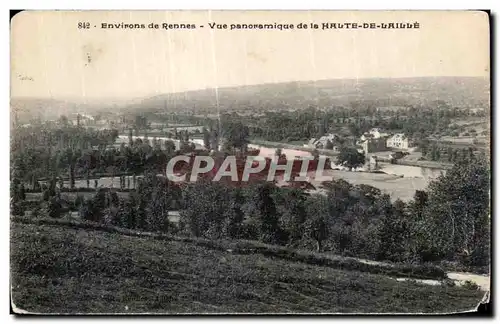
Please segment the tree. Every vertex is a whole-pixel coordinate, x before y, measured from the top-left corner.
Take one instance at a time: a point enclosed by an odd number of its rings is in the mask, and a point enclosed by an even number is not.
[[[135,229],[136,227],[136,217],[135,206],[136,202],[132,194],[128,199],[124,199],[120,200],[118,209],[118,213],[120,217],[119,225],[126,228]]]
[[[406,211],[406,207],[405,203],[398,199],[383,216],[380,226],[378,235],[379,237],[379,248],[378,259],[384,260],[388,260],[396,262],[402,262],[408,258],[408,245],[410,234],[408,223],[408,217]]]
[[[428,194],[426,191],[422,190],[416,190],[413,200],[409,205],[409,210],[411,214],[411,216],[417,220],[421,220],[423,216],[423,212],[427,205],[428,201]]]
[[[54,218],[58,218],[62,217],[62,208],[61,203],[59,199],[55,197],[52,197],[46,202],[42,213],[43,213],[49,217]]]
[[[152,231],[167,232],[169,227],[168,214],[169,208],[167,200],[167,194],[160,184],[157,184],[152,192],[147,204],[146,211],[147,218],[146,219],[147,226],[147,230]]]
[[[449,162],[453,162],[453,149],[452,147],[448,147],[447,150],[447,161]]]
[[[317,131],[316,137],[319,138],[325,135],[326,131],[325,130],[326,126],[325,128],[325,122],[323,121],[321,121],[318,126],[318,133]]]
[[[180,214],[182,223],[187,225],[192,235],[197,236],[208,237],[214,239],[220,239],[224,234],[224,227],[228,225],[223,222],[229,207],[226,203],[229,194],[228,190],[230,189],[217,182],[212,182],[201,180],[186,186],[183,190],[183,203],[184,207]]]
[[[59,119],[59,122],[61,126],[68,126],[69,124],[68,117],[64,115],[61,115]]]
[[[249,128],[245,125],[240,122],[229,122],[224,125],[224,137],[227,147],[232,148],[236,148],[242,151],[245,151],[249,142]]]
[[[312,153],[313,158],[314,160],[318,160],[320,155],[318,150],[316,149],[314,149]]]
[[[486,160],[479,158],[473,158],[456,164],[448,172],[429,185],[428,202],[424,210],[424,218],[428,220],[431,243],[438,249],[439,255],[448,259],[457,259],[459,254],[474,255],[476,264],[484,265],[489,263],[488,250],[488,245],[490,217],[490,184],[489,165]]]
[[[307,218],[304,224],[304,233],[307,238],[314,240],[316,247],[316,252],[321,252],[323,249],[323,242],[327,239],[330,232],[328,222],[329,212],[329,208],[328,203],[326,198],[321,196],[316,196],[318,197],[311,198],[308,204],[307,209]]]
[[[19,199],[22,201],[26,200],[26,196],[24,184],[22,182],[19,187]]]
[[[211,148],[211,145],[210,134],[206,128],[204,126],[202,130],[203,136],[204,147],[208,150],[212,149]]]
[[[24,209],[22,205],[22,201],[24,200],[23,195],[24,188],[22,184],[18,184],[21,182],[16,178],[14,178],[11,182],[11,194],[10,205],[11,213],[14,215],[19,215],[23,216],[24,214]]]
[[[419,140],[418,145],[420,148],[422,155],[422,156],[426,156],[428,154],[429,150],[429,145],[430,143],[428,139],[422,139],[424,140]],[[424,136],[422,135],[420,134],[420,136]]]
[[[218,151],[219,149],[219,131],[215,129],[212,128],[212,126],[209,127],[211,127],[209,131],[210,137],[210,146],[212,150]]]
[[[129,146],[132,147],[134,143],[133,140],[133,133],[132,128],[129,128],[128,134]]]
[[[357,149],[354,148],[344,147],[340,150],[338,157],[337,155],[337,164],[346,166],[352,170],[354,168],[364,165],[365,161],[365,157],[364,153],[360,153]]]
[[[244,209],[251,227],[255,229],[257,237],[252,239],[258,239],[266,243],[275,244],[279,244],[286,241],[285,233],[280,227],[279,221],[280,219],[273,196],[273,191],[277,188],[271,183],[265,182],[263,183],[258,183],[248,189],[246,204],[245,204]]]
[[[138,115],[135,117],[135,121],[134,125],[135,129],[140,130],[145,130],[149,128],[148,126],[149,126],[147,119],[145,116]]]
[[[175,143],[171,140],[166,140],[164,144],[165,146],[165,152],[167,156],[171,157],[174,153],[176,149],[176,147]]]
[[[331,150],[335,147],[334,146],[333,142],[329,139],[328,139],[325,146],[325,149]]]
[[[355,123],[350,123],[348,126],[350,132],[352,137],[353,137],[354,145],[355,145],[358,139],[362,134],[362,131],[359,125]]]
[[[302,189],[296,188],[281,188],[276,191],[274,198],[277,206],[280,217],[280,226],[288,235],[288,244],[293,246],[297,244],[303,236],[304,232],[304,223],[307,217],[306,210],[306,201],[308,196]]]
[[[226,209],[223,216],[224,220],[223,227],[223,233],[225,237],[230,238],[240,238],[244,236],[243,227],[244,213],[241,207],[243,203],[244,199],[240,188],[227,188],[226,190],[230,191],[229,198],[227,202]]]

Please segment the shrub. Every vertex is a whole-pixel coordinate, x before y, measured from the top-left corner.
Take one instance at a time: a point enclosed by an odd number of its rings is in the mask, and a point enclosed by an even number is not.
[[[43,212],[42,213],[52,218],[61,218],[63,213],[62,207],[60,202],[58,198],[52,197],[49,201],[44,204]]]
[[[18,202],[17,202],[12,205],[11,212],[14,215],[18,216],[23,216],[25,212],[25,208],[23,206],[22,201]]]
[[[478,290],[479,288],[479,287],[476,283],[469,280],[467,280],[463,283],[463,287],[470,290]]]
[[[456,286],[455,281],[447,278],[448,279],[446,279],[443,281],[444,285],[449,286],[447,287],[452,287]]]
[[[32,215],[30,216],[35,218],[43,216],[42,213],[42,208],[40,204],[37,204],[37,205],[33,207],[31,214]]]

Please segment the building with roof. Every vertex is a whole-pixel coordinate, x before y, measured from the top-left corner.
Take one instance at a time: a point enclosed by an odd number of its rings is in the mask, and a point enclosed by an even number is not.
[[[397,133],[387,138],[387,142],[386,144],[388,148],[408,149],[410,146],[409,138],[403,133]]]
[[[387,139],[389,134],[384,132],[379,128],[373,128],[364,133],[357,142],[357,145],[361,147],[365,154],[374,152],[385,151],[387,150]]]
[[[316,139],[317,138],[312,138],[303,146],[310,148],[325,149],[332,150],[336,152],[340,150],[341,145],[343,141],[342,141],[341,137],[336,134],[328,134]]]

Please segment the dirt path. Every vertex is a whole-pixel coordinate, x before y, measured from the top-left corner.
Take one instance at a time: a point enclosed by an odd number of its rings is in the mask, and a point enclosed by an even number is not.
[[[467,281],[475,282],[479,287],[483,291],[490,291],[490,275],[484,275],[471,273],[461,272],[447,272],[448,279],[454,280],[458,284],[463,284]],[[384,265],[391,266],[390,263],[383,262],[370,260],[353,258],[363,263],[375,265]],[[428,280],[428,283],[424,280],[419,280],[423,283],[435,285],[437,283],[432,280]]]
[[[483,292],[484,291],[489,291],[490,289],[490,277],[487,275],[482,275],[478,274],[468,273],[448,272],[450,273],[447,273],[448,278],[449,278],[456,281],[460,283],[463,283],[468,280],[473,282],[477,284]]]

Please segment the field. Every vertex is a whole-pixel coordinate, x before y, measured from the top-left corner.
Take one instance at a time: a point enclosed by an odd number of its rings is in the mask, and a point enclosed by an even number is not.
[[[378,188],[384,193],[388,193],[393,201],[399,199],[406,201],[413,199],[416,190],[422,190],[426,189],[430,181],[430,179],[423,177],[402,177],[398,175],[388,174],[383,174],[363,172],[356,172],[336,170],[323,170],[323,176],[313,180],[312,183],[316,188],[321,190],[321,182],[326,181],[342,179],[354,185],[366,184]],[[391,164],[390,167],[394,167]]]
[[[92,230],[11,222],[11,237],[12,299],[17,308],[31,312],[69,313],[82,312],[109,313],[131,312],[176,313],[291,313],[424,312],[453,312],[474,309],[482,296],[481,292],[460,287],[423,285],[413,281],[400,282],[385,275],[354,271],[349,271],[266,256],[260,253],[238,254],[234,251],[217,249],[212,246],[172,240],[158,240]]]

